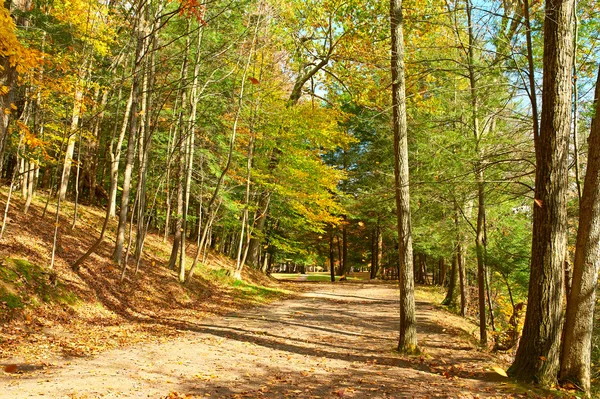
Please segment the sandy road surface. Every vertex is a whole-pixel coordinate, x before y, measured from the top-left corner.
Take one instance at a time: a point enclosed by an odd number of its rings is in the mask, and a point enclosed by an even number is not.
[[[420,344],[424,352],[424,356],[404,357],[394,352],[397,336],[397,291],[390,284],[340,283],[332,284],[314,284],[314,289],[297,299],[285,301],[220,318],[214,318],[183,325],[181,336],[162,344],[148,344],[106,352],[93,358],[64,359],[47,368],[22,365],[23,373],[0,375],[0,398],[163,398],[172,393],[173,398],[179,396],[222,398],[330,398],[335,397],[372,398],[432,398],[511,397],[512,385],[490,369],[497,364],[495,357],[477,350],[463,329],[465,324],[457,317],[441,310],[421,298],[417,300]]]

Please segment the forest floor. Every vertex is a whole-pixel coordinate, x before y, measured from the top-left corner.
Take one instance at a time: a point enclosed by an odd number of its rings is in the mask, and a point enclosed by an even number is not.
[[[500,374],[509,360],[478,349],[473,335],[478,327],[436,305],[441,302],[440,292],[430,288],[417,288],[418,337],[423,354],[416,356],[400,356],[395,350],[398,327],[397,290],[392,282],[349,281],[341,283],[279,282],[247,267],[240,282],[228,276],[233,264],[227,256],[211,253],[189,284],[179,284],[176,272],[166,267],[172,243],[156,231],[147,236],[144,254],[138,273],[131,265],[121,282],[121,269],[110,260],[117,222],[112,221],[103,244],[76,273],[69,266],[90,247],[99,234],[104,214],[103,209],[80,205],[73,228],[74,204],[65,201],[57,224],[55,218],[56,208],[52,200],[46,213],[43,195],[34,200],[28,214],[23,214],[23,200],[16,194],[9,210],[7,228],[0,244],[0,398],[217,398],[328,398],[333,397],[378,398],[539,397],[537,393],[515,384]],[[58,226],[54,268],[49,269],[55,227]],[[5,209],[6,189],[0,188],[0,209]],[[188,265],[196,252],[193,242],[188,248]]]
[[[512,382],[497,371],[507,366],[500,357],[478,349],[472,333],[477,327],[437,306],[438,297],[432,289],[417,288],[418,336],[422,355],[402,356],[394,351],[398,329],[397,290],[394,284],[379,282],[346,282],[342,283],[297,283],[304,292],[297,297],[225,315],[192,321],[165,318],[165,322],[177,324],[177,335],[161,342],[142,343],[129,347],[109,350],[96,356],[63,358],[41,364],[19,364],[19,373],[1,375],[0,380],[0,398],[201,398],[336,398],[479,398],[553,397],[547,393],[542,396]]]

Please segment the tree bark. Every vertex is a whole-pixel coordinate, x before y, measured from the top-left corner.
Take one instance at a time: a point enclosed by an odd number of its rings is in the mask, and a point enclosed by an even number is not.
[[[344,223],[342,226],[342,266],[341,264],[342,274],[345,275],[349,273],[348,251],[347,228],[347,218],[344,214]]]
[[[595,93],[595,112],[588,141],[588,160],[579,214],[579,226],[577,236],[573,274],[570,296],[567,305],[562,357],[561,362],[560,377],[561,381],[570,381],[583,388],[586,392],[590,392],[591,376],[591,346],[593,330],[597,283],[600,261],[600,71],[599,69]]]
[[[392,43],[391,54],[392,96],[394,140],[395,193],[398,236],[399,276],[400,296],[400,325],[398,351],[405,353],[411,353],[417,350],[416,320],[415,313],[413,267],[409,186],[408,149],[406,114],[405,81],[404,76],[404,50],[402,0],[390,0],[390,14]]]
[[[175,269],[177,262],[179,256],[179,281],[183,283],[185,280],[185,237],[186,231],[185,221],[187,214],[187,210],[185,207],[184,198],[186,198],[184,177],[186,174],[186,143],[190,132],[184,128],[184,113],[187,107],[187,93],[188,57],[190,49],[190,39],[189,37],[190,23],[188,20],[186,45],[183,56],[183,61],[180,78],[180,86],[179,95],[182,105],[179,111],[176,130],[179,132],[178,141],[178,151],[177,190],[176,192],[177,202],[174,240],[168,266],[171,269]]]
[[[376,277],[378,264],[377,266],[378,252],[377,254],[378,248],[378,229],[374,228],[372,232],[371,247],[371,262],[370,275],[370,279],[374,279]]]
[[[485,223],[485,188],[483,154],[480,145],[482,137],[482,132],[479,125],[479,105],[477,79],[475,72],[475,39],[473,31],[472,10],[472,5],[471,0],[466,0],[467,23],[468,33],[468,50],[467,54],[472,113],[472,128],[475,145],[476,160],[474,168],[475,176],[477,183],[478,212],[477,216],[476,239],[477,270],[478,290],[479,319],[480,335],[480,345],[487,345],[487,340],[485,290],[485,268],[484,249],[485,243],[484,239]]]
[[[140,87],[140,68],[142,60],[145,55],[143,50],[144,44],[143,14],[142,5],[138,11],[139,19],[137,23],[136,30],[137,42],[135,58],[135,63],[133,69],[132,100],[130,113],[127,156],[124,174],[123,187],[121,200],[121,204],[115,249],[113,253],[113,259],[117,264],[121,264],[124,244],[130,195],[132,171],[135,160],[136,146],[137,142],[136,138],[138,117],[138,102]]]
[[[568,155],[569,151],[568,144],[571,126],[572,65],[574,0],[546,0],[544,32],[544,69],[540,134],[536,144],[536,167],[531,264],[528,301],[523,334],[512,366],[508,372],[522,380],[532,381],[548,387],[556,382],[559,366],[559,356],[564,290],[563,264],[566,256],[567,224]]]
[[[448,306],[452,308],[456,308],[458,304],[458,291],[457,287],[458,279],[458,269],[457,254],[455,249],[452,261],[448,282],[448,286],[447,295],[441,304]]]
[[[329,234],[329,256],[330,276],[331,282],[335,282],[335,255],[333,233],[333,227],[332,227]]]
[[[65,199],[70,175],[70,171],[75,147],[76,138],[83,102],[84,81],[87,75],[85,66],[82,66],[79,75],[75,88],[75,92],[73,110],[71,121],[70,134],[69,134],[67,147],[63,164],[63,169],[59,192],[59,197],[63,200]]]
[[[444,257],[440,257],[439,262],[439,276],[438,283],[441,287],[445,286],[447,269],[446,262]]]

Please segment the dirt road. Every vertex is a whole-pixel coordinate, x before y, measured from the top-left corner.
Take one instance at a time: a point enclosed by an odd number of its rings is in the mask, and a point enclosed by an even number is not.
[[[4,374],[0,376],[0,398],[163,398],[167,397],[254,398],[435,398],[516,397],[514,386],[491,369],[499,362],[492,356],[477,349],[467,330],[474,328],[459,318],[435,307],[422,292],[417,297],[419,341],[424,355],[404,358],[395,352],[398,325],[397,292],[390,284],[337,283],[332,284],[313,284],[314,288],[297,299],[277,303],[221,318],[215,318],[182,325],[183,334],[165,343],[144,345],[106,352],[93,358],[78,358],[61,360],[49,367],[39,368],[35,365],[21,365],[22,374]]]

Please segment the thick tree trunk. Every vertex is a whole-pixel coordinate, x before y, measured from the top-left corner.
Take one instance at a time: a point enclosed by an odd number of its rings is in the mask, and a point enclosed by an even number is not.
[[[563,265],[566,255],[567,224],[566,197],[568,186],[568,143],[571,126],[572,65],[574,0],[547,0],[544,33],[544,69],[540,134],[536,143],[536,167],[531,266],[527,309],[523,333],[514,362],[508,372],[521,380],[534,381],[545,386],[555,384],[558,373],[564,290],[563,277]]]
[[[415,314],[413,267],[409,186],[408,149],[406,114],[405,83],[404,76],[404,44],[403,31],[402,0],[390,0],[390,11],[392,46],[391,53],[392,92],[395,168],[395,190],[398,238],[399,275],[400,297],[400,325],[398,351],[408,353],[417,351],[416,319]]]
[[[600,71],[599,69],[595,95],[595,112],[588,141],[588,160],[579,215],[579,225],[576,244],[571,290],[567,307],[560,375],[560,380],[573,382],[589,393],[591,381],[591,347],[594,319],[594,310],[596,303],[596,292],[600,261]]]

